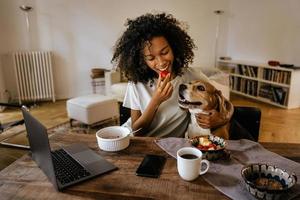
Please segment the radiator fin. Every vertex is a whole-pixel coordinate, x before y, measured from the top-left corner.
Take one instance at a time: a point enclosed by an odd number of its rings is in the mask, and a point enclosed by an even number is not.
[[[15,70],[15,74],[17,82],[17,86],[19,101],[20,104],[25,101],[32,101],[34,102],[46,100],[51,100],[55,103],[55,97],[53,77],[52,66],[52,53],[49,51],[27,51],[25,52],[17,52],[13,53],[13,57]]]

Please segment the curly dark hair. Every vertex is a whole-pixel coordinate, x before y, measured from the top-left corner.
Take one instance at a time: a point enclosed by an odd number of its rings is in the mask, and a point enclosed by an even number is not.
[[[118,40],[114,48],[113,59],[110,61],[117,64],[117,68],[120,68],[121,73],[127,77],[129,81],[147,83],[158,76],[152,69],[148,67],[144,59],[143,50],[147,41],[150,41],[154,37],[161,36],[165,37],[173,51],[174,57],[172,72],[176,75],[182,75],[182,69],[188,67],[188,63],[192,63],[194,56],[193,49],[196,47],[192,39],[182,27],[179,21],[170,14],[163,13],[157,14],[151,14],[149,13],[132,20],[128,19],[125,26],[128,26],[126,30]]]

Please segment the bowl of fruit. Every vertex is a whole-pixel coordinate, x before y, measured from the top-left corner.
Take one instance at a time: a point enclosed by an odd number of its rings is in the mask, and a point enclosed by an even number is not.
[[[206,136],[201,136],[193,137],[190,141],[192,145],[202,151],[204,158],[208,160],[217,160],[224,156],[225,152],[226,142],[223,138],[213,135],[210,135]]]

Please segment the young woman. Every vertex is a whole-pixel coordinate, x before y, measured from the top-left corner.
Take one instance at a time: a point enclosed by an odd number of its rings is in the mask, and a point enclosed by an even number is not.
[[[199,79],[209,80],[203,73],[196,73],[193,69],[188,67],[188,64],[192,62],[194,56],[193,51],[195,46],[193,41],[178,21],[172,15],[162,14],[145,14],[133,20],[128,20],[126,30],[116,43],[112,60],[129,81],[124,100],[123,106],[131,109],[131,117],[125,125],[135,130],[140,130],[137,135],[163,137],[183,137],[188,125],[190,118],[187,110],[182,110],[178,105],[178,88],[180,84]],[[204,128],[215,128],[224,124],[229,121],[233,112],[233,107],[231,103],[227,102],[228,107],[226,113],[220,113],[214,110],[210,111],[210,115],[198,114],[197,119],[198,124]]]

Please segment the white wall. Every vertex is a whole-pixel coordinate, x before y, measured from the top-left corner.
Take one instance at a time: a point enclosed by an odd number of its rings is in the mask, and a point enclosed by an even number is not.
[[[38,49],[51,50],[54,52],[54,62],[55,66],[54,71],[56,93],[58,98],[67,98],[84,94],[91,93],[92,89],[90,83],[90,69],[95,66],[101,66],[105,68],[111,68],[112,47],[125,28],[124,24],[127,18],[133,18],[150,11],[165,11],[171,13],[177,18],[188,23],[190,28],[188,32],[194,39],[198,49],[195,53],[195,58],[194,65],[203,66],[212,66],[214,57],[214,44],[216,20],[216,15],[212,12],[217,9],[227,9],[228,1],[220,0],[214,0],[210,1],[202,0],[191,0],[187,1],[179,0],[111,0],[91,0],[87,1],[81,0],[38,0],[26,1],[33,6],[34,10],[30,13],[31,25],[31,34],[34,38],[31,47]],[[26,33],[24,17],[18,6],[25,3],[25,0],[1,0],[0,5],[0,12],[5,11],[5,19],[10,19],[9,23],[2,18],[0,22],[6,24],[6,28],[5,32],[1,32],[0,38],[4,38],[7,44],[1,51],[3,53],[20,49],[25,49],[29,47],[24,40]]]
[[[227,40],[228,48],[227,54],[236,59],[248,60],[266,63],[269,60],[277,60],[283,63],[288,63],[300,66],[300,16],[300,0],[239,0],[230,0],[230,14],[228,20],[229,24],[228,41]]]
[[[300,1],[296,0],[209,0],[151,0],[91,0],[87,1],[81,0],[0,0],[0,45],[0,54],[23,49],[53,50],[54,54],[54,73],[56,94],[58,98],[66,98],[92,93],[89,74],[92,67],[112,68],[110,62],[112,54],[112,48],[118,38],[125,29],[124,24],[127,18],[133,18],[145,13],[153,11],[165,11],[172,14],[189,25],[189,33],[199,48],[195,51],[195,57],[193,66],[212,67],[214,63],[214,46],[217,17],[212,11],[220,9],[226,11],[221,17],[221,30],[219,44],[219,55],[227,55],[236,59],[240,59],[265,62],[271,59],[276,59],[283,62],[299,64],[300,60],[297,56],[300,52],[300,30],[299,21],[300,15],[298,11],[300,7]],[[30,4],[35,8],[30,14],[32,43],[28,46],[24,14],[18,9],[21,4]]]
[[[7,41],[8,41],[7,34],[8,36],[7,31],[8,31],[7,24],[9,24],[9,18],[6,22],[6,18],[8,15],[7,10],[9,2],[7,1],[0,1],[0,42],[0,54],[1,54],[6,51],[5,48],[6,47],[8,46]],[[0,59],[0,102],[5,102],[6,100],[4,96],[5,96],[5,90],[6,88],[4,78],[4,72],[2,63],[2,59]],[[0,111],[2,110],[0,106]],[[4,9],[5,8],[7,9]]]

